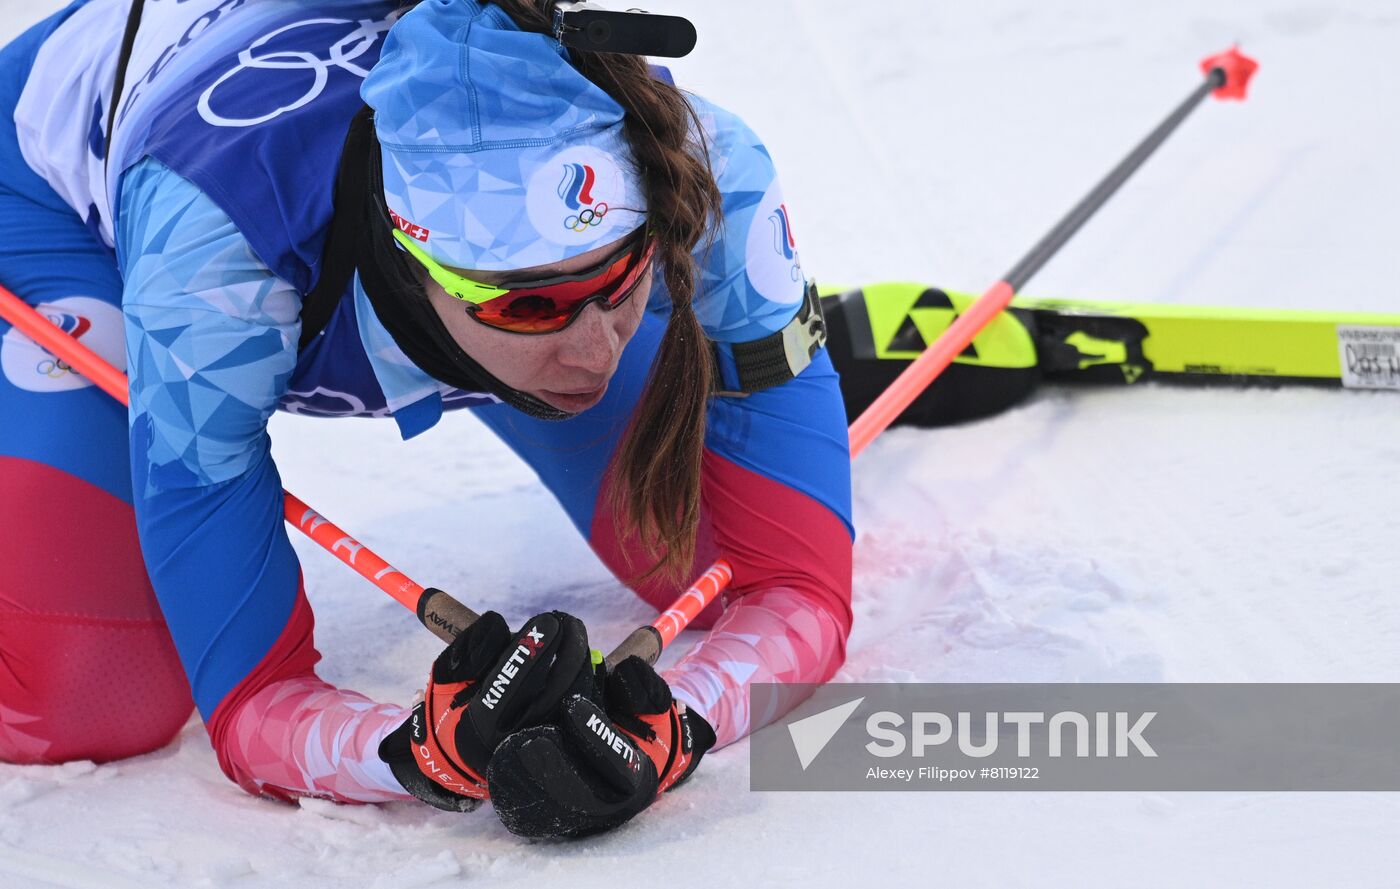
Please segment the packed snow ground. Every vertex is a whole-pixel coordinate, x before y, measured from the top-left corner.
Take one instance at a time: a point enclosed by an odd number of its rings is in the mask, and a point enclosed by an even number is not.
[[[1141,301],[1400,311],[1393,264],[1400,228],[1400,8],[1388,0],[1342,4],[1196,0],[849,4],[823,0],[650,4],[694,16],[703,41],[694,57],[673,66],[683,84],[739,111],[767,141],[782,173],[806,269],[829,282],[910,279],[975,290],[990,282],[1196,83],[1195,61],[1238,40],[1263,63],[1249,103],[1205,106],[1029,289],[1033,294]],[[1400,681],[1400,522],[1394,486],[1400,471],[1400,396],[1385,393],[1144,389],[1047,392],[996,419],[948,431],[889,433],[856,464],[855,628],[841,681]],[[839,885],[906,878],[905,885],[1400,886],[1393,846],[1400,817],[1397,794],[1143,793],[1089,794],[751,794],[745,743],[709,757],[694,781],[621,831],[581,843],[527,844],[510,837],[488,811],[457,817],[418,806],[285,805],[248,798],[221,776],[201,726],[194,720],[168,749],[120,764],[0,769],[0,886],[355,886],[540,885]],[[616,640],[651,615],[605,573],[528,471],[465,412],[416,441],[400,443],[392,423],[278,418],[272,428],[285,484],[414,576],[516,619],[560,607],[584,617],[595,640]],[[439,644],[389,600],[295,535],[316,613],[325,677],[388,701],[411,698]],[[0,0],[0,36],[9,36],[59,4]]]

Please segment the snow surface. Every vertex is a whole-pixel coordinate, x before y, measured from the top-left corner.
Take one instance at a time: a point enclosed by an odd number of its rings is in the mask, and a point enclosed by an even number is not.
[[[1037,295],[1166,302],[1400,311],[1393,266],[1400,226],[1400,4],[1190,0],[851,4],[820,0],[665,2],[649,8],[691,14],[701,30],[700,50],[674,67],[682,83],[736,109],[767,141],[780,167],[807,269],[826,281],[918,280],[975,291],[995,278],[1197,82],[1195,61],[1238,40],[1264,64],[1249,103],[1205,106],[1028,290]],[[890,432],[856,466],[856,625],[842,681],[1400,681],[1400,546],[1395,480],[1400,471],[1400,396],[1384,393],[1143,389],[1044,393],[1001,417],[955,430]],[[583,842],[527,844],[510,837],[488,811],[457,817],[412,804],[355,808],[308,800],[295,807],[249,798],[221,776],[200,724],[193,721],[170,748],[120,764],[0,769],[0,886],[342,886],[553,885],[837,885],[906,879],[904,885],[1395,886],[1400,795],[1352,793],[762,794],[749,792],[746,743],[709,757],[693,781],[620,832]],[[400,443],[392,423],[276,418],[275,448],[286,485],[414,576],[519,620],[546,607],[573,610],[606,642],[651,616],[604,572],[530,473],[464,411],[417,441]],[[316,610],[325,677],[388,701],[411,698],[439,645],[397,606],[294,534]],[[0,34],[14,33],[59,4],[0,0]]]

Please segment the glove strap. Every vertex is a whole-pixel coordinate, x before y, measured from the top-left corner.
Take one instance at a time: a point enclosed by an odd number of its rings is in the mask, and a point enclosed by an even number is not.
[[[650,739],[623,724],[619,724],[635,743],[655,764],[658,777],[658,796],[688,777],[698,763],[700,756],[712,745],[713,740],[697,751],[697,743],[696,720],[703,722],[694,712],[680,710],[684,705],[675,703],[663,714],[637,714],[629,721],[636,720],[650,729]],[[706,724],[705,729],[712,739],[713,733]]]
[[[476,799],[489,799],[486,780],[467,765],[460,762],[441,747],[438,740],[439,734],[445,731],[454,738],[457,725],[465,711],[448,707],[452,697],[450,688],[430,695],[433,704],[441,706],[442,710],[431,732],[427,724],[426,702],[414,710],[410,725],[411,746],[419,770],[449,792]]]

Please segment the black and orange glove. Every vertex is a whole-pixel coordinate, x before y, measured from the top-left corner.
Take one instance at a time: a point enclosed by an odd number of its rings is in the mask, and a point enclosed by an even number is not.
[[[489,796],[486,777],[488,762],[503,739],[519,729],[557,719],[563,701],[577,697],[595,697],[598,679],[583,623],[570,615],[555,611],[535,616],[513,635],[500,613],[487,612],[464,631],[435,659],[423,700],[414,707],[408,719],[384,739],[377,752],[403,787],[418,799],[447,811],[470,811]]]
[[[715,744],[715,735],[707,720],[674,701],[668,684],[640,657],[624,659],[605,679],[605,708],[581,694],[566,699],[557,723],[524,729],[508,736],[496,750],[487,771],[492,802],[505,827],[523,837],[580,837],[616,828],[646,808],[659,796],[690,776],[704,754]]]

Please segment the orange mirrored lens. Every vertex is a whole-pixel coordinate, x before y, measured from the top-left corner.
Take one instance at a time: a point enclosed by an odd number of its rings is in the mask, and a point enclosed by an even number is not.
[[[511,289],[505,294],[472,307],[469,311],[478,321],[493,327],[517,333],[546,333],[561,330],[573,320],[587,303],[602,302],[610,309],[622,304],[634,291],[649,267],[655,246],[648,240],[639,250],[628,251],[593,278],[532,288]]]

